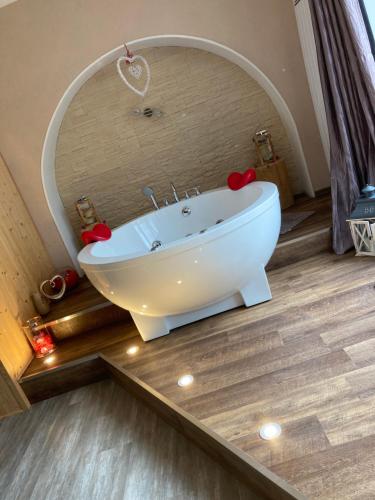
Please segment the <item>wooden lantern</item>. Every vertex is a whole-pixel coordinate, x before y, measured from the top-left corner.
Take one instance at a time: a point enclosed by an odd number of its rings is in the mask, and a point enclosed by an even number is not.
[[[273,163],[276,159],[270,133],[266,129],[256,132],[253,138],[253,141],[255,145],[258,158],[258,163],[260,167],[269,163]]]
[[[348,220],[357,256],[375,256],[375,186],[366,185],[361,191],[361,195],[358,199],[355,207]]]
[[[102,222],[97,215],[95,207],[93,203],[90,198],[86,196],[82,196],[76,203],[76,208],[82,223],[82,230],[89,230],[98,223]]]

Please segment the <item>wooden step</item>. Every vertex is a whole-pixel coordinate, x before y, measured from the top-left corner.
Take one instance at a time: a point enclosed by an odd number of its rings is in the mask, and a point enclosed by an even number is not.
[[[58,343],[56,350],[50,355],[44,358],[34,358],[20,380],[20,384],[30,402],[34,403],[97,381],[105,377],[106,373],[98,359],[98,355],[102,349],[110,347],[120,342],[134,339],[140,342],[140,336],[134,324],[125,321],[99,328],[95,330],[65,339]]]
[[[61,301],[53,303],[49,314],[43,317],[46,326],[51,327],[55,338],[58,341],[102,327],[125,321],[133,323],[129,312],[113,304],[100,294],[91,284],[87,279],[83,279],[78,287],[74,289],[65,297]]]
[[[306,259],[323,252],[331,250],[331,198],[329,190],[323,190],[317,194],[316,198],[309,198],[305,196],[301,196],[296,199],[296,203],[290,208],[282,212],[287,213],[313,211],[312,215],[299,224],[292,230],[280,236],[276,249],[266,269],[268,271],[292,264]]]
[[[33,404],[38,402],[64,393],[104,379],[108,377],[108,373],[101,360],[97,354],[92,354],[65,363],[42,372],[31,375],[25,374],[20,381],[21,386],[30,403]]]
[[[331,227],[328,226],[315,231],[292,239],[284,240],[279,240],[274,253],[266,268],[267,271],[269,271],[295,263],[309,258],[322,252],[331,251]]]

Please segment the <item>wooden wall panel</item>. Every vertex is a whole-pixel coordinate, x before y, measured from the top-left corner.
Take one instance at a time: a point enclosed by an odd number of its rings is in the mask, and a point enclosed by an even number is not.
[[[56,154],[56,179],[63,203],[77,233],[81,230],[74,203],[81,195],[91,196],[100,214],[113,228],[150,210],[152,206],[142,193],[142,187],[149,185],[153,187],[159,200],[171,195],[169,183],[173,181],[182,195],[183,190],[198,185],[204,190],[212,189],[225,185],[228,173],[233,170],[249,168],[257,158],[251,137],[258,128],[270,129],[277,154],[285,160],[295,192],[301,192],[300,177],[297,172],[290,144],[280,118],[269,97],[259,84],[239,67],[223,58],[202,50],[178,47],[162,47],[138,51],[148,59],[151,70],[151,81],[148,95],[143,99],[131,92],[124,84],[117,73],[116,63],[109,64],[98,72],[84,84],[69,106],[60,129]],[[131,116],[132,109],[146,107],[159,108],[164,114],[161,118]]]
[[[32,353],[28,343],[24,336],[21,326],[29,317],[36,314],[30,297],[32,292],[36,291],[41,280],[46,279],[53,271],[52,265],[39,236],[5,164],[3,159],[0,155],[0,305],[0,361],[12,380],[18,379],[32,358]],[[7,405],[1,398],[6,392],[5,385],[11,387],[2,380],[0,384],[0,398],[2,405],[3,415]],[[14,412],[13,404],[20,404],[18,395],[13,402],[7,397],[10,413]],[[15,394],[19,388],[14,386]],[[0,371],[0,376],[5,371]]]
[[[10,416],[30,407],[30,404],[18,382],[12,379],[4,367],[0,360],[0,419],[6,416]]]

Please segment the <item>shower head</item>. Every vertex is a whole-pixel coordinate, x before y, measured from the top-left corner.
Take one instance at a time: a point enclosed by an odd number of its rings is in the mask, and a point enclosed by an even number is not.
[[[159,208],[158,204],[155,198],[154,192],[152,188],[148,186],[147,186],[143,188],[143,194],[151,200],[153,204],[154,208],[158,210]]]
[[[147,186],[143,188],[143,193],[145,196],[151,198],[149,197],[154,196],[154,192],[152,188]]]

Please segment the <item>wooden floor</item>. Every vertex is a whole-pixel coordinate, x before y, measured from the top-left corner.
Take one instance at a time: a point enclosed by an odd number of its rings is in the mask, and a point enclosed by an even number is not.
[[[61,500],[66,499],[89,500],[189,500],[193,499],[204,500],[259,500],[247,487],[239,482],[137,400],[128,394],[114,382],[103,381],[34,405],[30,411],[0,422],[0,496],[2,500]]]
[[[313,258],[270,272],[269,278],[273,295],[273,301],[248,309],[241,308],[177,329],[170,335],[145,344],[139,337],[130,338],[103,350],[105,356],[122,366],[201,421],[207,426],[285,479],[310,499],[375,499],[375,283],[374,261],[369,258],[356,258],[352,254],[340,257],[324,252]],[[281,437],[275,442],[263,442],[258,436],[259,425],[268,421],[280,422],[283,430]],[[186,373],[194,374],[194,384],[180,389],[176,379]],[[127,356],[126,349],[135,343],[141,348],[135,356]]]

